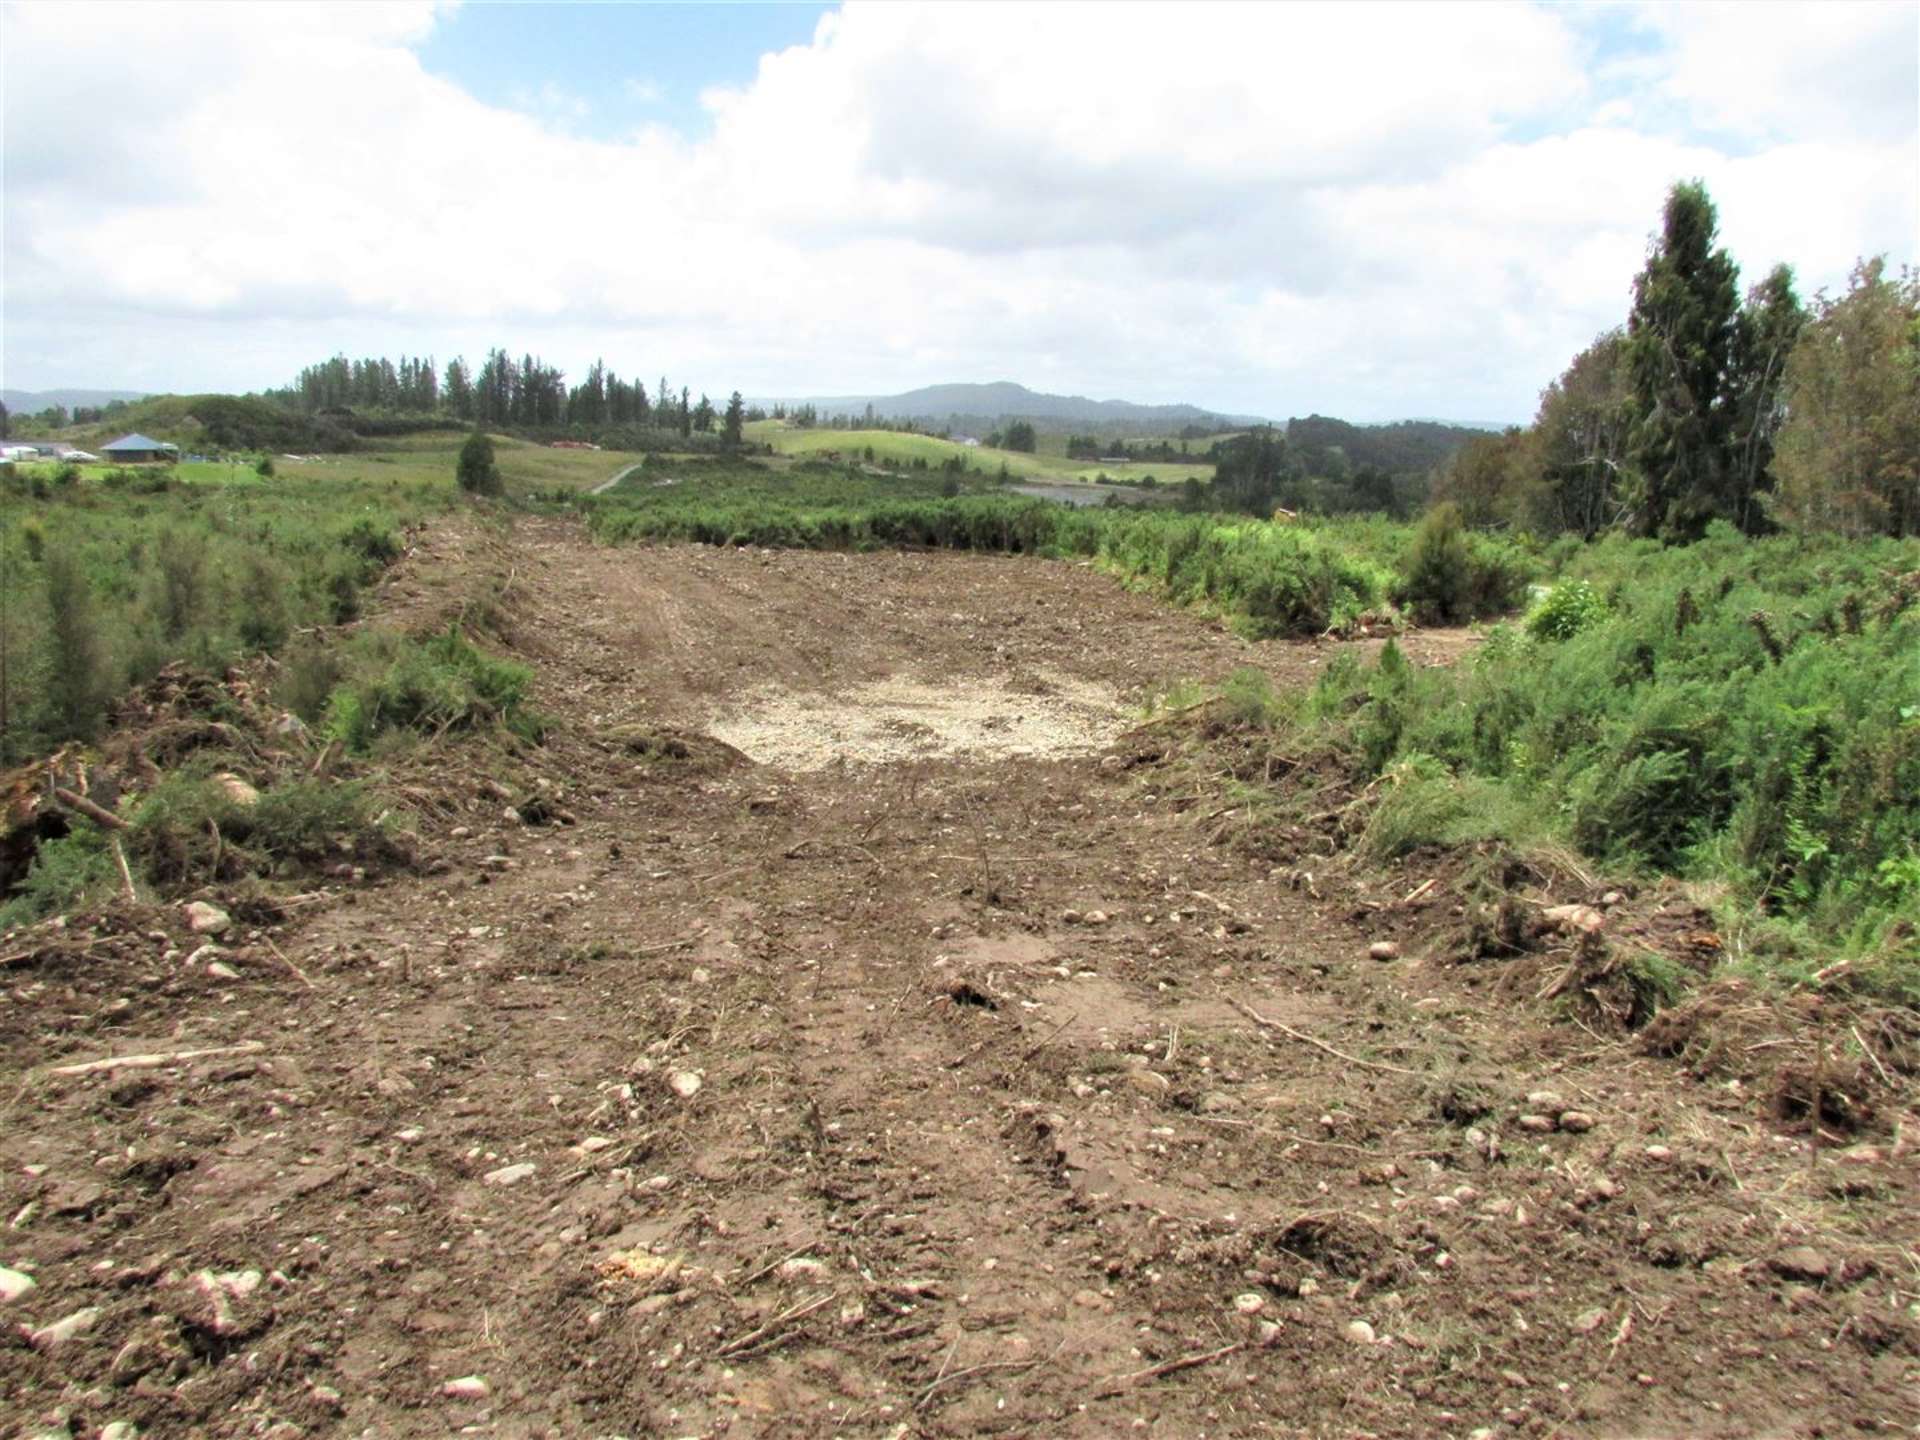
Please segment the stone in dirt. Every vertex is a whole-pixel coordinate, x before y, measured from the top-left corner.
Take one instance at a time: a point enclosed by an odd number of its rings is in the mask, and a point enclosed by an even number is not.
[[[1372,943],[1369,948],[1369,957],[1377,961],[1390,961],[1399,958],[1401,952],[1399,946],[1395,942],[1382,940]]]
[[[183,906],[183,914],[191,931],[197,934],[217,935],[226,932],[232,925],[231,917],[221,908],[203,901],[192,901]]]
[[[1346,1326],[1344,1332],[1345,1338],[1356,1344],[1369,1345],[1376,1343],[1376,1332],[1370,1324],[1363,1320],[1354,1320]]]
[[[99,1307],[89,1306],[74,1312],[59,1320],[41,1328],[26,1331],[26,1338],[35,1349],[48,1350],[59,1346],[92,1328],[103,1312]]]
[[[1567,1110],[1559,1116],[1558,1123],[1560,1129],[1572,1133],[1584,1133],[1592,1130],[1597,1122],[1594,1116],[1587,1112],[1575,1110]]]
[[[447,1398],[459,1400],[477,1400],[487,1398],[491,1392],[491,1388],[486,1379],[478,1375],[471,1375],[447,1381],[441,1388],[441,1393]]]
[[[1555,1126],[1554,1120],[1548,1116],[1530,1113],[1521,1115],[1517,1122],[1521,1129],[1536,1133],[1544,1133],[1552,1131]]]
[[[232,772],[220,772],[213,777],[213,782],[231,803],[242,808],[253,808],[259,803],[260,793],[253,785]]]
[[[1163,1095],[1171,1089],[1171,1083],[1167,1077],[1149,1069],[1131,1069],[1122,1074],[1122,1082],[1143,1093],[1155,1096]]]
[[[1827,1256],[1811,1246],[1798,1246],[1783,1251],[1770,1261],[1771,1268],[1784,1278],[1812,1282],[1824,1281],[1832,1273],[1832,1266]]]
[[[669,1073],[667,1083],[674,1093],[684,1099],[690,1099],[702,1088],[703,1082],[702,1077],[694,1071],[676,1070]]]
[[[1549,931],[1564,932],[1596,933],[1604,927],[1606,917],[1598,910],[1587,905],[1571,904],[1548,907],[1542,911],[1541,920]]]
[[[136,1440],[140,1433],[137,1426],[131,1421],[113,1421],[103,1426],[98,1435],[98,1440]]]
[[[487,1173],[483,1178],[485,1184],[502,1187],[512,1186],[533,1175],[538,1168],[534,1162],[521,1162],[496,1169]]]
[[[29,1275],[0,1265],[0,1303],[9,1303],[22,1297],[36,1288],[38,1283]]]

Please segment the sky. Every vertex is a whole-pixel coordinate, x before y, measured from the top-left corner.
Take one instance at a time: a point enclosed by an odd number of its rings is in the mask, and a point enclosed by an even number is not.
[[[1522,422],[1576,351],[1624,317],[1668,188],[1703,179],[1745,284],[1789,262],[1804,294],[1842,291],[1858,257],[1913,263],[1920,229],[1920,3],[1608,5],[900,4],[683,6],[342,3],[0,5],[0,112],[4,121],[4,263],[0,382],[17,389],[249,390],[271,387],[329,355],[536,353],[578,378],[590,363],[720,396],[882,395],[937,382],[1015,380],[1037,389],[1257,414]]]

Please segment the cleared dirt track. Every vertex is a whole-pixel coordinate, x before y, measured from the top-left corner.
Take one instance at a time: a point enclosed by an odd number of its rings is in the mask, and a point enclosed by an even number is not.
[[[1334,647],[1248,644],[1073,565],[1005,558],[595,548],[565,522],[521,520],[510,539],[433,532],[388,596],[393,619],[423,619],[481,574],[507,576],[508,639],[533,665],[555,735],[498,775],[575,823],[510,822],[467,750],[439,751],[426,843],[443,872],[333,888],[270,933],[232,935],[230,979],[173,958],[42,970],[5,977],[0,1262],[38,1281],[0,1315],[36,1327],[95,1308],[70,1340],[0,1339],[0,1390],[17,1433],[133,1420],[145,1435],[1070,1436],[1802,1435],[1909,1432],[1920,1423],[1914,1160],[1883,1126],[1867,1152],[1780,1134],[1764,1097],[1565,1018],[1497,964],[1447,964],[1448,881],[1403,904],[1427,872],[1379,876],[1240,844],[1244,794],[1174,725],[1133,729],[1151,687],[1258,665],[1283,685],[1309,684]],[[258,1052],[61,1078],[51,1063],[256,1042]],[[1405,641],[1417,662],[1451,659],[1462,636]]]

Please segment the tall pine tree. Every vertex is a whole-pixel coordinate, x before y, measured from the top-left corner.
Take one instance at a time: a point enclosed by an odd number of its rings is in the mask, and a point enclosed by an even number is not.
[[[1632,405],[1631,454],[1640,484],[1633,523],[1640,533],[1692,537],[1725,508],[1732,446],[1739,302],[1736,265],[1716,244],[1717,214],[1704,186],[1698,181],[1674,185],[1666,201],[1661,234],[1635,282],[1626,353]]]

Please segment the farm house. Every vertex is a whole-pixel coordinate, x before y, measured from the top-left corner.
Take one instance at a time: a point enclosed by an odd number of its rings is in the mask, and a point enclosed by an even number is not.
[[[109,460],[123,462],[171,461],[178,459],[178,447],[170,443],[158,441],[134,432],[103,447],[102,454]]]

